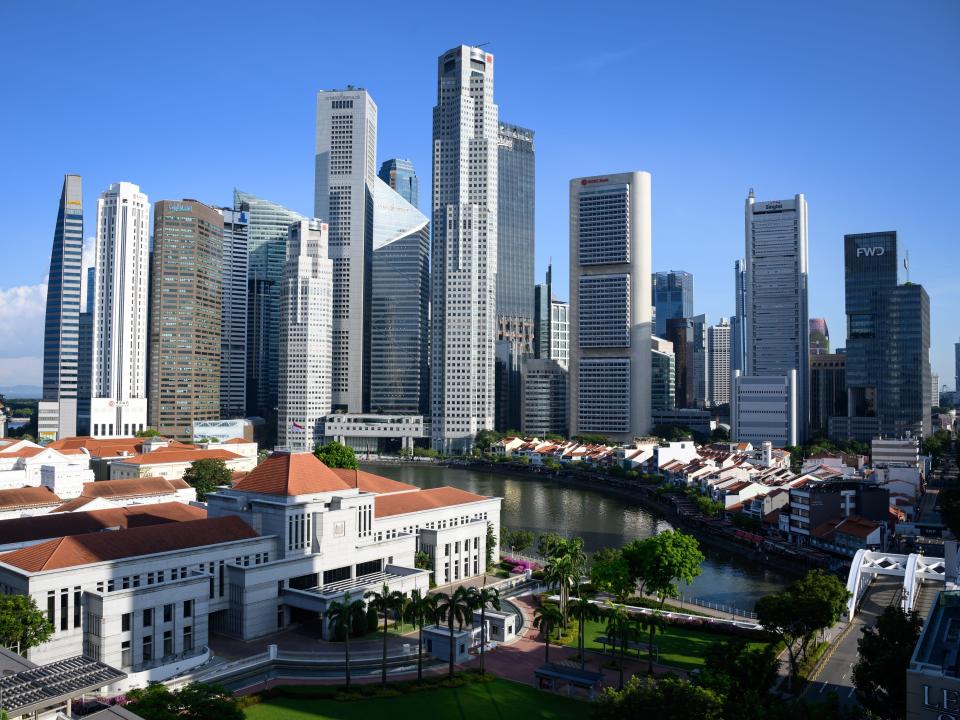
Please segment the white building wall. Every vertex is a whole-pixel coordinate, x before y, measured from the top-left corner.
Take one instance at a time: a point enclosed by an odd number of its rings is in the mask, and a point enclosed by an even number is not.
[[[565,367],[569,365],[570,346],[569,304],[565,302],[551,301],[550,357],[560,363]]]
[[[707,334],[708,382],[709,393],[708,406],[713,407],[730,403],[731,357],[731,326],[724,317],[720,323],[709,327]]]
[[[758,446],[767,441],[777,448],[798,444],[798,401],[796,391],[796,371],[792,371],[786,376],[735,376],[731,399],[731,433],[733,441],[746,442]]]

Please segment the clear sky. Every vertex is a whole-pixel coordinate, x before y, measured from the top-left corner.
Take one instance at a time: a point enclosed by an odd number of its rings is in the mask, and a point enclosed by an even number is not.
[[[63,173],[83,175],[87,236],[94,232],[96,197],[113,181],[137,182],[152,200],[188,197],[228,205],[235,186],[309,214],[312,210],[315,91],[352,85],[369,88],[379,109],[378,159],[410,157],[421,174],[421,206],[429,206],[431,110],[436,96],[436,56],[454,45],[486,43],[496,58],[495,95],[502,119],[537,131],[537,277],[553,257],[558,297],[567,297],[568,180],[575,176],[643,169],[653,173],[653,269],[686,269],[695,275],[695,309],[714,321],[733,311],[733,261],[743,254],[743,203],[750,186],[761,200],[805,194],[810,206],[810,317],[827,317],[833,346],[844,345],[842,234],[895,229],[910,255],[910,280],[924,284],[932,299],[932,362],[943,383],[953,386],[953,345],[960,337],[960,277],[957,266],[960,150],[960,2],[946,0],[781,3],[661,2],[557,3],[293,2],[92,3],[1,0],[0,19],[0,385],[39,384],[44,287]]]

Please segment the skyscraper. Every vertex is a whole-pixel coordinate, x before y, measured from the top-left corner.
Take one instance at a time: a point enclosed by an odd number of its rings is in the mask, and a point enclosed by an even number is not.
[[[730,400],[730,392],[731,370],[730,366],[731,352],[731,326],[726,318],[721,318],[719,323],[708,328],[707,335],[708,381],[708,407],[715,407],[728,404]]]
[[[245,417],[246,409],[246,373],[248,317],[249,227],[249,204],[243,202],[238,209],[224,208],[218,209],[223,219],[223,242],[222,263],[223,267],[221,331],[220,417],[225,419]]]
[[[241,212],[244,204],[249,208],[248,221],[248,306],[246,382],[247,413],[273,419],[277,405],[278,391],[279,285],[286,259],[286,249],[289,225],[304,219],[302,215],[275,203],[235,189],[234,194],[234,212]],[[272,422],[268,422],[266,426],[272,430]]]
[[[323,439],[323,418],[330,413],[332,405],[332,372],[331,341],[333,325],[333,261],[328,258],[328,225],[313,218],[290,225],[286,260],[280,288],[279,396],[277,437],[279,446],[295,450],[310,450]]]
[[[597,433],[615,441],[631,441],[650,432],[651,418],[651,287],[651,176],[646,171],[577,178],[570,181],[570,434]]]
[[[954,392],[960,395],[960,341],[955,344],[955,377]]]
[[[567,369],[557,361],[548,359],[526,358],[522,364],[522,431],[525,435],[543,437],[549,433],[567,437]]]
[[[845,415],[847,410],[846,365],[847,358],[845,354],[827,354],[811,354],[810,404],[811,410],[810,431],[811,437],[827,436],[830,418]]]
[[[734,372],[739,371],[743,372],[746,367],[746,321],[745,312],[746,304],[745,281],[745,268],[746,264],[744,260],[740,259],[735,261],[734,273],[735,279],[735,314],[731,319],[731,379]]]
[[[496,297],[498,218],[498,109],[493,100],[493,56],[478,48],[459,46],[438,57],[438,99],[433,111],[432,325],[431,403],[432,409],[432,444],[444,452],[459,452],[471,449],[477,431],[494,427],[494,344],[496,336]]]
[[[829,331],[826,319],[822,318],[810,318],[809,323],[809,335],[810,351],[811,355],[826,354],[830,353],[830,346]]]
[[[746,368],[743,376],[759,379],[750,383],[751,389],[736,406],[749,415],[760,411],[753,404],[763,404],[762,392],[769,388],[774,395],[770,403],[780,403],[786,393],[791,395],[790,407],[797,410],[766,417],[766,425],[756,422],[758,415],[752,415],[751,427],[762,433],[769,429],[770,438],[786,439],[788,445],[805,442],[808,419],[809,339],[807,271],[808,265],[807,207],[803,194],[798,194],[792,199],[756,202],[752,189],[745,203],[745,236],[746,258],[745,284],[746,306]],[[780,422],[788,424],[782,428],[772,427]],[[792,370],[796,385],[789,384]]]
[[[709,391],[708,326],[707,319],[705,313],[691,317],[692,335],[693,342],[690,355],[692,378],[693,406],[700,409],[707,407],[708,403]]]
[[[366,90],[351,88],[346,90],[317,92],[315,217],[323,219],[329,226],[329,251],[333,266],[333,409],[354,413],[364,412],[369,407],[371,267],[373,248],[373,199],[376,168],[377,107]]]
[[[652,303],[655,309],[656,327],[656,335],[663,337],[666,332],[666,321],[671,318],[686,317],[692,317],[694,313],[693,296],[693,274],[680,270],[672,270],[654,273],[652,279]]]
[[[79,321],[81,296],[83,229],[82,183],[80,175],[65,175],[54,234],[48,280],[44,334],[43,393],[38,409],[38,434],[41,441],[77,435],[77,422]]]
[[[569,366],[570,346],[570,340],[569,303],[561,301],[553,300],[551,304],[550,339],[550,358],[559,362],[565,367]]]
[[[534,330],[533,353],[536,358],[549,360],[551,351],[551,340],[550,336],[552,311],[552,263],[547,267],[545,283],[538,283],[534,288]]]
[[[92,387],[93,319],[93,310],[95,290],[95,267],[90,266],[85,272],[86,294],[84,311],[79,314],[79,325],[77,399],[77,435],[91,435],[90,418]]]
[[[218,210],[193,199],[180,201],[161,200],[155,204],[150,296],[149,419],[151,426],[165,436],[187,441],[193,437],[193,422],[220,419],[221,340],[223,267],[223,217]]]
[[[675,409],[675,359],[672,343],[659,337],[653,336],[652,341],[651,359],[652,363],[651,400],[652,411],[662,411]]]
[[[95,252],[96,282],[94,290],[92,367],[91,434],[97,437],[129,436],[147,426],[147,358],[149,275],[149,230],[150,202],[136,184],[122,182],[112,184],[97,201],[97,232]]]
[[[371,286],[371,335],[370,410],[377,413],[394,414],[427,414],[429,410],[428,394],[429,362],[429,224],[426,216],[378,178],[374,184],[374,223]]]
[[[690,318],[668,318],[666,339],[671,343],[674,355],[674,407],[681,409],[694,408],[696,404],[694,391],[693,350],[694,343],[693,332],[693,324]]]
[[[406,159],[394,158],[383,162],[378,173],[379,178],[402,197],[407,202],[419,210],[419,180],[412,162]]]

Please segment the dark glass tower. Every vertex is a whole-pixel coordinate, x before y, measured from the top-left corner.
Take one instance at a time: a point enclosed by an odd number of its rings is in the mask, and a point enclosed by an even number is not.
[[[549,359],[551,344],[551,314],[552,292],[552,264],[547,267],[545,283],[537,284],[534,289],[534,338],[533,355],[539,359]]]
[[[694,313],[693,306],[693,274],[683,271],[655,272],[652,277],[653,298],[652,303],[655,309],[656,325],[656,335],[664,338],[667,331],[667,320],[673,318],[691,317]]]
[[[680,318],[669,318],[666,322],[666,339],[672,343],[675,358],[674,403],[676,408],[695,408],[694,355],[694,322],[689,318]]]
[[[93,318],[95,271],[95,266],[87,269],[85,282],[87,288],[85,310],[79,314],[79,347],[77,388],[78,392],[77,435],[90,435],[90,420],[92,388]]]
[[[394,158],[383,162],[378,173],[379,178],[415,208],[419,208],[419,180],[412,162],[406,159]]]

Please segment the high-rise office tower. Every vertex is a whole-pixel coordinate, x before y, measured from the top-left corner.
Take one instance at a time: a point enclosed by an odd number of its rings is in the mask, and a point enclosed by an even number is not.
[[[681,409],[695,408],[695,381],[693,367],[693,349],[694,345],[693,324],[691,318],[668,318],[666,339],[671,343],[673,349],[675,369],[674,374],[674,407]]]
[[[279,446],[295,450],[310,450],[323,439],[323,420],[332,410],[332,394],[333,269],[334,263],[328,256],[328,225],[314,218],[290,225],[286,261],[280,288],[280,345],[278,422],[277,437]]]
[[[510,340],[496,340],[495,345],[495,409],[494,428],[502,433],[519,428],[522,422],[522,366],[525,358],[517,349],[516,341]]]
[[[557,361],[548,359],[526,358],[523,363],[522,372],[522,432],[528,436],[543,437],[549,433],[567,437],[567,369]]]
[[[652,277],[652,303],[655,309],[656,329],[656,334],[662,337],[666,332],[666,321],[671,318],[692,317],[694,312],[693,305],[693,274],[680,270],[672,270],[654,273]]]
[[[552,311],[552,263],[547,268],[545,282],[537,284],[534,289],[534,329],[533,352],[534,356],[539,359],[549,359],[552,345],[550,336]]]
[[[810,318],[809,323],[809,335],[810,351],[811,355],[826,354],[830,353],[830,348],[829,331],[826,319],[822,318]]]
[[[939,374],[931,372],[931,408],[939,406],[940,385]]]
[[[746,349],[746,325],[745,311],[746,305],[745,282],[745,261],[740,259],[735,261],[734,271],[735,281],[735,314],[731,319],[731,379],[734,372],[739,371],[743,372],[746,367],[745,353]]]
[[[719,323],[708,328],[707,335],[708,381],[709,394],[707,406],[714,407],[728,404],[730,400],[730,392],[731,370],[730,364],[731,354],[731,326],[726,318],[721,318]]]
[[[569,334],[570,330],[569,315],[569,303],[561,301],[553,300],[551,304],[550,343],[550,358],[559,362],[566,368],[569,364],[570,347]]]
[[[877,436],[901,437],[908,433],[921,438],[930,432],[929,298],[921,285],[910,283],[898,285],[898,251],[897,232],[845,234],[845,285],[848,334],[846,347],[847,416],[830,418],[830,435],[839,439],[853,438],[868,441]]]
[[[651,292],[651,174],[636,172],[578,178],[570,181],[570,434],[597,433],[615,441],[630,441],[649,432],[651,421]]]
[[[757,378],[736,404],[740,411],[751,417],[751,427],[761,433],[769,431],[771,441],[785,439],[787,444],[805,443],[809,415],[808,390],[809,370],[808,261],[807,205],[802,193],[791,199],[757,202],[751,189],[745,204],[745,236],[746,258],[745,284],[746,304],[746,368],[741,377]],[[768,389],[772,392],[771,407],[790,395],[790,412],[768,415],[763,424],[754,422],[759,417],[757,405],[764,405],[763,392]],[[744,437],[739,440],[759,440],[758,436]],[[732,425],[737,428],[737,419],[732,417]],[[788,381],[795,376],[795,386]],[[736,388],[731,388],[732,395],[737,395]],[[785,427],[773,427],[783,422]]]
[[[481,49],[461,45],[438,57],[438,99],[433,111],[432,286],[431,378],[432,442],[435,448],[449,453],[470,450],[477,431],[494,427],[494,346],[496,335],[496,297],[498,218],[498,109],[493,100],[494,57]]]
[[[847,358],[846,354],[816,354],[812,353],[810,363],[811,376],[810,381],[810,437],[826,436],[829,430],[829,418],[845,415],[847,410],[846,366]]]
[[[77,434],[84,436],[91,434],[90,417],[92,388],[93,312],[95,278],[95,266],[87,268],[85,275],[86,293],[84,310],[79,316],[78,370],[77,389]]]
[[[128,436],[147,427],[147,390],[146,386],[148,327],[150,203],[138,186],[127,182],[114,183],[97,201],[97,230],[95,254],[96,276],[94,301],[92,366],[91,435],[98,437]]]
[[[960,341],[955,344],[955,376],[954,393],[960,393]]]
[[[693,401],[693,406],[700,409],[707,407],[710,390],[709,383],[708,330],[706,314],[701,314],[691,318],[693,342],[690,355],[691,361]]]
[[[412,162],[406,159],[395,158],[383,161],[378,174],[379,178],[402,197],[406,202],[419,209],[419,180]]]
[[[322,91],[317,93],[315,215],[329,225],[329,251],[333,266],[333,409],[356,413],[366,411],[369,406],[371,269],[373,246],[373,199],[376,168],[377,107],[366,90],[350,88],[342,91]]]
[[[238,209],[222,208],[218,210],[223,219],[223,241],[222,264],[223,268],[221,330],[220,417],[224,419],[245,417],[246,409],[246,377],[248,309],[249,237],[249,204],[242,203]]]
[[[246,386],[248,414],[261,416],[268,419],[267,427],[272,430],[278,395],[279,331],[279,285],[286,259],[286,250],[289,226],[304,219],[302,215],[275,203],[235,189],[234,194],[234,212],[241,212],[244,205],[248,208],[248,300]]]
[[[652,341],[651,358],[652,371],[651,388],[651,406],[653,411],[662,411],[674,409],[675,385],[675,359],[672,343],[659,337],[653,336]]]
[[[377,413],[392,414],[428,414],[429,347],[429,224],[426,216],[381,180],[377,179],[374,184],[374,209],[373,254],[371,280],[371,331],[370,410]]]
[[[187,440],[193,437],[192,422],[220,419],[221,340],[223,265],[223,216],[214,208],[192,199],[162,200],[154,204],[154,224],[150,295],[149,424],[164,436]]]
[[[38,434],[41,441],[77,435],[77,421],[79,326],[82,272],[83,225],[82,184],[80,175],[65,175],[54,234],[48,280],[44,334],[43,375],[43,390],[38,409]]]

